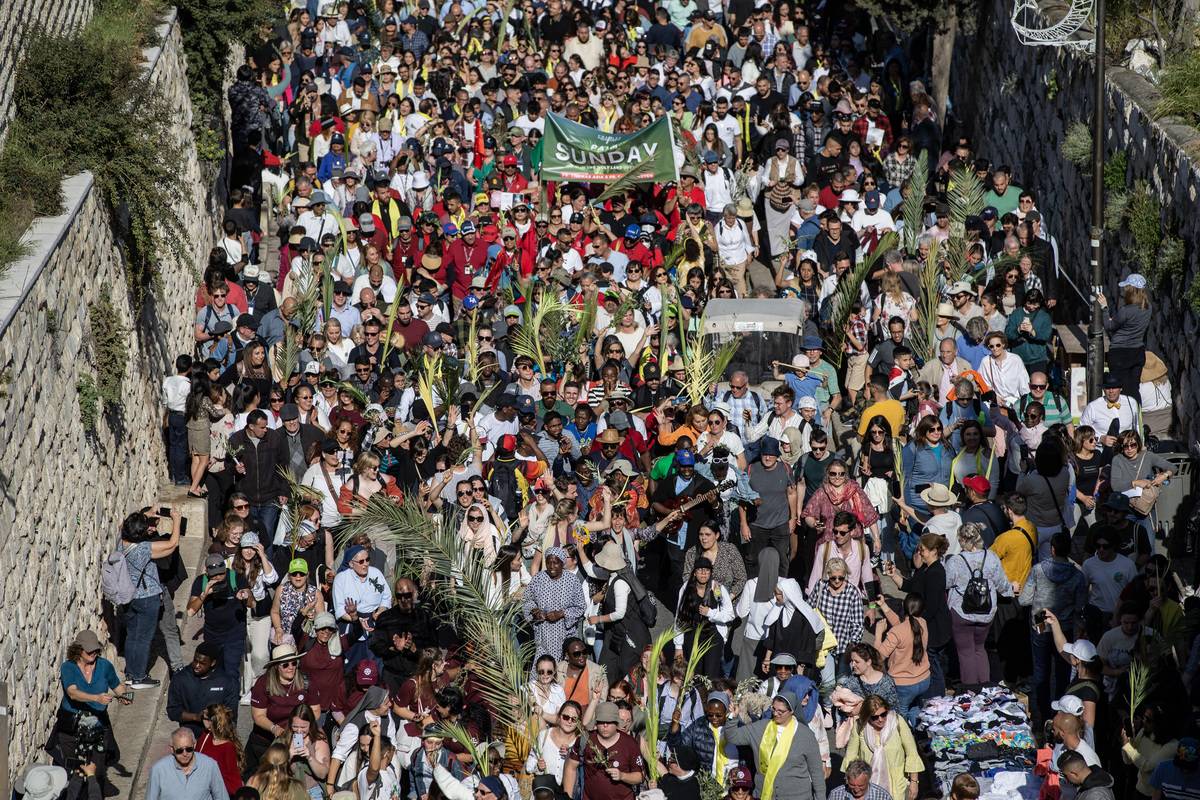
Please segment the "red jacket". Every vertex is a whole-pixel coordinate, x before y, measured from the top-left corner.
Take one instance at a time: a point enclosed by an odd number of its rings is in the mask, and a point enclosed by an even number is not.
[[[453,296],[460,299],[466,296],[475,274],[482,271],[486,265],[489,244],[477,236],[474,246],[468,247],[462,238],[454,241],[446,252],[444,263],[447,276],[453,276],[451,288]]]
[[[410,236],[407,245],[402,238],[398,238],[394,241],[390,259],[394,278],[401,280],[402,276],[406,279],[410,276],[413,268],[421,262],[421,249],[417,236]]]

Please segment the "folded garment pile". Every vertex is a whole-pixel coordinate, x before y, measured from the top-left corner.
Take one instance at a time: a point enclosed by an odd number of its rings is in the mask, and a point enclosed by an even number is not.
[[[969,772],[977,777],[990,779],[1000,776],[998,793],[991,796],[1005,799],[1023,797],[1029,792],[1036,798],[1040,781],[1031,774],[1036,761],[1036,742],[1029,724],[1026,708],[1010,690],[1000,685],[951,697],[934,698],[926,702],[919,715],[918,729],[927,734],[934,759],[934,781],[947,795],[954,777],[962,772]]]

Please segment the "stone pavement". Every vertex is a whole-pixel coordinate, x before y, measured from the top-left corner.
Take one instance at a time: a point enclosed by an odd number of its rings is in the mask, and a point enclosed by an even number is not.
[[[154,762],[169,753],[169,736],[177,726],[166,718],[165,709],[169,669],[163,653],[156,652],[152,654],[151,675],[162,683],[158,688],[150,690],[134,690],[135,700],[129,707],[114,703],[110,713],[126,775],[110,768],[109,777],[121,793],[118,797],[130,799],[144,796],[150,769]],[[181,538],[180,554],[189,576],[176,593],[175,611],[179,616],[184,660],[189,662],[202,625],[200,618],[187,619],[184,613],[190,588],[191,578],[200,572],[204,554],[209,543],[206,501],[188,498],[185,487],[177,487],[167,483],[160,487],[157,497],[157,506],[179,505],[188,524],[187,533]],[[122,661],[113,658],[119,674]]]

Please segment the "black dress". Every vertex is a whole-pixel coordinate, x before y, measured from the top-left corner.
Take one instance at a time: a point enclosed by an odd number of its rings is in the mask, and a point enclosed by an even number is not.
[[[903,580],[901,587],[903,591],[921,594],[925,602],[924,618],[927,623],[929,634],[929,646],[937,648],[947,645],[951,639],[951,629],[949,609],[947,603],[946,574],[941,561],[916,568],[911,577]]]

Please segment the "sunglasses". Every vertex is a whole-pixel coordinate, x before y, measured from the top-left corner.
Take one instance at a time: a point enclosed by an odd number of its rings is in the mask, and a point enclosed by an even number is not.
[[[556,670],[538,670],[537,673],[539,675],[554,675]]]
[[[826,580],[830,583],[836,583],[840,584],[846,581],[846,576],[836,575],[838,576],[831,576]]]
[[[177,755],[187,753],[191,753],[195,752],[195,746],[184,746],[182,747],[177,747],[173,748],[173,753]]]
[[[839,470],[837,471],[832,471],[828,472],[828,477],[846,477],[847,473],[844,471]]]
[[[880,713],[870,716],[870,721],[877,721],[886,719],[888,715],[888,711],[885,711]]]
[[[249,508],[249,503],[244,503],[236,504],[236,503],[231,506],[235,510],[245,510]]]
[[[472,515],[467,518],[469,522],[482,522],[484,518],[481,516]]]
[[[568,656],[575,657],[582,656],[586,654],[586,650],[582,649],[575,650],[569,651]]]
[[[457,496],[460,497],[468,496],[473,492],[469,490],[463,490],[457,491]]]
[[[833,531],[835,535],[850,535],[852,531],[849,529],[839,528],[835,528]]]
[[[1028,387],[1032,390],[1042,390],[1048,388],[1048,384],[1035,384],[1031,383]]]
[[[360,565],[369,563],[369,559],[365,558],[355,559],[349,563],[356,564],[360,564]]]
[[[289,573],[289,577],[307,577],[307,573],[305,572],[296,571]]]
[[[560,714],[560,720],[565,722],[572,721],[578,721],[579,717],[574,715],[570,716]]]

